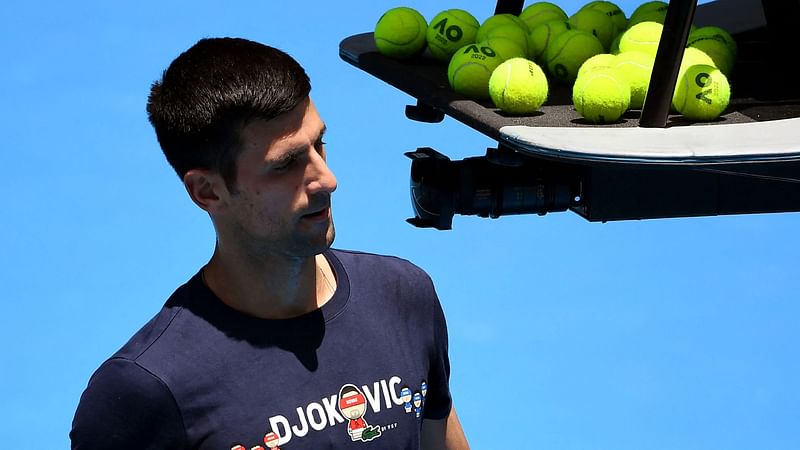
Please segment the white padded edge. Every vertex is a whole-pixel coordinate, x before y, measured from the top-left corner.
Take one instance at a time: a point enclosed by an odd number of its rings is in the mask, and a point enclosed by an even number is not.
[[[500,129],[500,139],[513,147],[532,154],[593,161],[605,161],[657,163],[705,163],[766,161],[773,160],[800,160],[800,117],[771,121],[728,124],[680,126],[667,128],[617,127],[549,127],[505,126]]]

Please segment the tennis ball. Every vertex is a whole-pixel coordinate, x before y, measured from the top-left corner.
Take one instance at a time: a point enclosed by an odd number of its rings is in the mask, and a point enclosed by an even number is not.
[[[493,72],[489,80],[489,93],[494,104],[503,111],[514,114],[529,114],[539,109],[547,99],[548,93],[548,81],[542,69],[535,63],[524,58],[514,58],[501,63]]]
[[[448,80],[453,90],[469,98],[479,100],[489,98],[488,82],[493,70],[502,62],[493,48],[484,45],[476,44],[468,44],[455,52],[448,66]]]
[[[543,23],[535,27],[529,34],[529,46],[528,57],[536,62],[540,64],[545,64],[545,52],[549,43],[553,41],[557,36],[571,28],[567,21],[559,19]]]
[[[730,52],[734,59],[735,60],[738,54],[738,47],[736,42],[732,35],[722,28],[714,26],[705,26],[697,28],[690,32],[687,42],[687,46],[690,46],[695,40],[700,39],[713,37],[722,40],[727,45]]]
[[[526,34],[529,32],[528,26],[518,17],[512,14],[505,13],[503,14],[499,14],[488,17],[479,27],[476,37],[476,43],[486,39],[488,32],[494,28],[500,26],[516,26],[522,28]]]
[[[374,40],[379,52],[384,55],[401,59],[409,58],[422,52],[426,44],[426,37],[427,23],[422,15],[414,9],[406,7],[397,7],[387,11],[379,18],[374,31]]]
[[[721,70],[709,65],[700,64],[689,67],[681,77],[674,92],[672,102],[673,107],[687,119],[699,121],[707,121],[717,119],[726,109],[730,100],[730,86],[727,78]]]
[[[665,21],[666,15],[666,11],[659,11],[648,11],[641,14],[634,18],[632,17],[629,21],[628,27],[631,27],[637,24],[645,22],[654,22],[659,23],[663,25]]]
[[[531,31],[539,25],[555,20],[566,21],[568,18],[567,14],[557,5],[546,1],[539,2],[535,2],[527,7],[519,14],[519,18],[525,22]]]
[[[577,79],[573,87],[573,103],[578,113],[586,119],[594,123],[610,123],[618,121],[628,108],[630,101],[630,87],[623,77],[613,68],[598,68]]]
[[[663,24],[668,6],[667,2],[661,1],[649,1],[638,6],[630,16],[628,23],[629,28],[636,24],[646,21],[655,21]]]
[[[572,28],[589,32],[598,38],[603,45],[604,50],[608,51],[611,43],[617,34],[617,29],[612,18],[601,11],[592,9],[582,9],[569,18],[569,23]]]
[[[508,24],[495,26],[486,31],[477,42],[488,41],[496,38],[500,38],[513,41],[521,48],[523,49],[523,56],[527,55],[529,48],[529,41],[528,32],[524,29],[516,25]]]
[[[615,55],[606,53],[602,53],[593,56],[585,61],[580,67],[577,74],[577,78],[579,78],[587,72],[599,68],[609,68],[614,66],[616,59]]]
[[[715,36],[705,37],[699,37],[695,35],[693,40],[690,33],[690,38],[687,48],[696,48],[704,52],[714,61],[714,66],[718,67],[727,77],[731,74],[733,67],[735,57],[732,53],[729,47],[724,40]]]
[[[701,50],[694,47],[686,47],[684,51],[679,69],[678,79],[680,79],[684,72],[691,66],[700,64],[707,65],[716,66],[712,58]]]
[[[479,47],[486,46],[494,50],[501,63],[502,62],[512,58],[526,57],[526,53],[522,47],[520,47],[518,43],[509,39],[498,37],[492,37],[479,43]]]
[[[634,25],[627,30],[620,39],[619,44],[619,52],[634,51],[640,51],[651,54],[654,58],[657,52],[660,38],[662,33],[663,27],[660,23],[655,22],[646,21]]]
[[[640,109],[643,107],[649,85],[654,63],[654,57],[647,53],[636,51],[629,51],[618,54],[615,61],[614,67],[619,73],[629,84],[631,91],[630,109]]]
[[[587,59],[597,54],[603,53],[603,45],[593,34],[580,30],[567,30],[554,39],[548,46],[545,57],[549,73],[558,81],[565,83],[574,82],[579,68]]]
[[[581,10],[588,9],[598,10],[604,13],[610,17],[614,23],[617,29],[617,33],[624,31],[628,27],[628,22],[624,12],[615,4],[609,1],[591,1],[582,7]]]
[[[478,20],[467,11],[460,9],[451,9],[441,12],[434,17],[427,29],[426,39],[431,55],[437,59],[446,61],[450,59],[455,51],[467,44],[474,42],[476,37],[479,26]]]

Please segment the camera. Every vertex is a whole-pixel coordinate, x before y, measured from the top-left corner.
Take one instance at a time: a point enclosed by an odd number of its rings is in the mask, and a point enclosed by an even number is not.
[[[453,161],[428,146],[404,154],[412,160],[410,183],[411,198],[415,217],[406,220],[416,227],[428,227],[440,230],[452,229],[452,219],[455,214],[495,218],[505,215],[520,214],[536,214],[543,215],[549,212],[565,211],[571,207],[581,205],[581,186],[579,174],[572,168],[529,158],[505,148],[488,149],[486,156]]]

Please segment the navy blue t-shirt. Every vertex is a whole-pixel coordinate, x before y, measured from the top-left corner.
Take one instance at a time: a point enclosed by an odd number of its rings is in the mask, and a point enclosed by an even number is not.
[[[429,277],[417,267],[402,259],[333,249],[325,254],[337,276],[337,288],[332,298],[319,309],[293,319],[271,320],[254,318],[227,307],[206,287],[198,273],[175,292],[158,314],[95,372],[80,400],[70,435],[73,449],[184,449],[249,450],[253,448],[308,449],[379,448],[418,449],[421,420],[446,418],[451,408],[446,327],[442,310]]]

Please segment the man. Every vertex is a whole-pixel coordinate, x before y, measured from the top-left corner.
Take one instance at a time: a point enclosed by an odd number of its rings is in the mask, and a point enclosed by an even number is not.
[[[446,325],[430,279],[418,268],[399,258],[330,249],[335,235],[331,212],[331,195],[338,183],[326,164],[324,140],[325,126],[309,96],[309,79],[297,62],[280,50],[242,39],[203,39],[178,57],[152,87],[147,109],[165,156],[181,178],[192,201],[209,214],[216,231],[216,248],[208,264],[170,297],[160,312],[94,373],[80,401],[71,430],[72,449],[230,449],[276,447],[283,449],[384,448],[464,449],[468,446],[450,399]],[[428,389],[419,418],[405,410],[401,387],[425,380]],[[365,422],[354,434],[353,420]],[[358,417],[341,414],[357,408]]]

